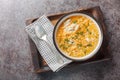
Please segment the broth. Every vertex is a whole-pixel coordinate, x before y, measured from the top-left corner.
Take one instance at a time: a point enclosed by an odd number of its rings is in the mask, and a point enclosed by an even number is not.
[[[99,39],[99,32],[97,27],[94,22],[90,19],[84,16],[74,16],[70,17],[63,21],[61,25],[59,27],[56,34],[56,41],[58,45],[59,49],[60,49],[66,54],[69,56],[78,58],[81,57],[85,56],[91,53],[96,47],[98,43]]]

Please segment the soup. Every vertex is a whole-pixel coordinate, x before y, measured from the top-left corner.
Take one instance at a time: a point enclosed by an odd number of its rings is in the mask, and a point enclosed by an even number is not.
[[[78,58],[83,57],[91,53],[96,47],[98,43],[99,39],[99,31],[97,27],[94,22],[90,19],[84,16],[72,16],[63,21],[59,27],[58,27],[56,35],[56,41],[59,48],[59,49],[67,55],[73,57]]]

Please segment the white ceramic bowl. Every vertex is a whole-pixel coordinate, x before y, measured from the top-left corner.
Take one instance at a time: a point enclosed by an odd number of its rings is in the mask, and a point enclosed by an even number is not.
[[[101,28],[100,27],[100,26],[96,20],[92,17],[86,14],[82,13],[70,13],[66,15],[65,15],[61,18],[59,20],[55,26],[53,34],[53,38],[54,44],[57,50],[64,56],[69,59],[76,61],[83,61],[87,60],[92,57],[97,53],[100,48],[102,44],[103,38],[103,33]],[[64,21],[68,18],[72,16],[84,16],[88,18],[93,21],[98,29],[99,33],[99,40],[97,45],[95,49],[89,54],[85,56],[78,58],[72,57],[64,53],[58,46],[58,45],[56,41],[56,33],[58,29],[61,24],[62,22],[63,24],[63,20]]]

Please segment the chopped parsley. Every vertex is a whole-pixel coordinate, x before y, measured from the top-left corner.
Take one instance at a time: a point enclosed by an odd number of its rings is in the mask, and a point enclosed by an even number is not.
[[[68,42],[69,42],[69,40],[67,38],[63,41]]]
[[[86,52],[88,51],[84,50],[85,56],[86,54]]]
[[[76,35],[75,34],[74,39],[77,39],[78,37],[78,35]]]
[[[59,46],[64,49],[67,49],[68,47],[62,44]]]
[[[76,37],[71,37],[73,39]]]
[[[78,47],[82,47],[82,44],[77,44]]]
[[[76,20],[72,22],[75,23],[73,24],[77,23],[77,20]]]
[[[83,32],[78,33],[81,35],[83,35]]]
[[[87,31],[90,35],[91,33],[87,27]]]
[[[78,34],[83,35],[83,32],[78,32],[75,34],[80,35]]]
[[[93,45],[91,44],[86,45],[90,47]]]

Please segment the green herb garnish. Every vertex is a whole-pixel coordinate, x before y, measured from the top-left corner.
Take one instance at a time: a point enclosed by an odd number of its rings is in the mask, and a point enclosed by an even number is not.
[[[67,49],[69,47],[63,46],[63,49]]]
[[[77,20],[76,20],[72,22],[75,23],[73,24],[77,23]]]
[[[91,44],[86,45],[90,47],[93,45]]]
[[[88,31],[90,35],[91,33],[87,27],[87,33]]]
[[[88,23],[88,26],[90,26],[90,23]]]
[[[78,35],[75,35],[74,38],[77,39],[78,37]]]
[[[62,44],[59,46],[64,49],[67,49],[68,47]]]
[[[78,47],[82,47],[82,44],[77,44]]]
[[[83,35],[83,32],[78,32],[75,34],[80,35],[78,34]]]
[[[87,27],[84,23],[83,25],[87,28]]]
[[[73,39],[76,37],[71,37]]]
[[[89,31],[88,27],[87,29],[86,29],[88,33]]]
[[[69,40],[67,39],[63,40],[66,42],[69,42]]]
[[[84,51],[85,55],[87,51],[85,49]]]
[[[83,35],[83,32],[80,32],[80,35]]]

